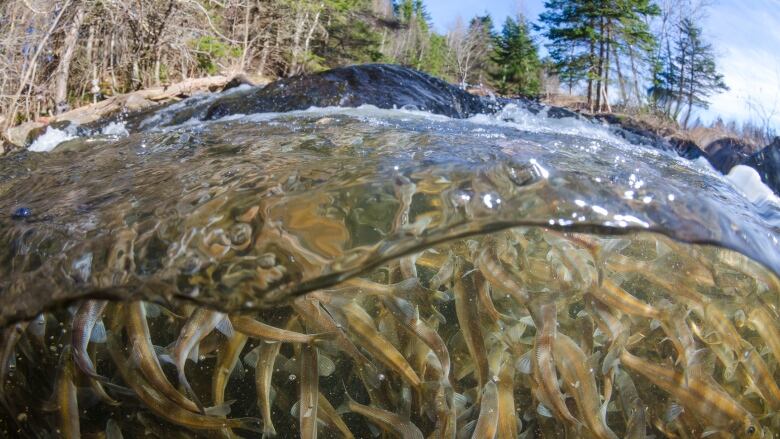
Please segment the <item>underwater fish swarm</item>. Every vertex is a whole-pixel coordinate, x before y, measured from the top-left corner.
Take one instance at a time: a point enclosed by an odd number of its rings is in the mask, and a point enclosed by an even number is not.
[[[168,303],[87,300],[5,328],[0,353],[2,431],[6,437],[268,437],[400,437],[404,438],[659,437],[772,437],[779,429],[780,389],[775,378],[780,358],[780,328],[777,323],[779,283],[776,277],[743,255],[716,247],[687,245],[650,233],[616,236],[573,234],[533,227],[511,229],[445,243],[396,259],[360,276],[294,299],[291,305],[247,314],[226,314],[180,301]],[[275,264],[253,266],[254,274],[273,279]]]

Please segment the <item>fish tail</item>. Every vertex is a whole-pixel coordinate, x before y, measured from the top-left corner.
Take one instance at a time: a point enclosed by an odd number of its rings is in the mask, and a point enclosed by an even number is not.
[[[98,379],[102,381],[108,381],[108,379],[98,374],[94,367],[94,366],[86,351],[78,350],[73,350],[73,360],[76,365],[81,372],[88,376],[92,378]]]
[[[265,429],[260,427],[261,420],[256,418],[248,417],[244,418],[235,418],[229,420],[229,426],[232,428],[240,429],[262,434],[265,438]]]
[[[196,405],[198,409],[201,414],[206,414],[205,408],[195,393],[188,381],[183,367],[178,369],[178,379],[179,383],[184,389],[187,394]]]
[[[312,335],[312,344],[318,347],[320,347],[324,344],[333,340],[338,337],[341,333],[337,331],[331,331],[329,332],[325,332]]]
[[[275,428],[272,423],[264,423],[263,427],[261,431],[263,439],[274,437],[277,435]]]

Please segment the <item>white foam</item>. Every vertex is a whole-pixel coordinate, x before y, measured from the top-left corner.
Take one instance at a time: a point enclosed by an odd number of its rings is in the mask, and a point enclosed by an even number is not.
[[[760,204],[768,201],[776,204],[780,204],[780,199],[775,195],[771,189],[762,182],[759,173],[751,167],[744,165],[737,165],[730,170],[725,178],[745,196],[750,201],[755,204]]]
[[[76,138],[75,131],[75,126],[71,125],[64,130],[56,129],[49,126],[46,131],[33,142],[28,149],[31,151],[40,152],[48,152],[52,150],[61,143]]]
[[[709,161],[708,159],[703,156],[700,156],[695,159],[691,160],[685,160],[691,164],[693,168],[711,173],[712,174],[723,175],[715,169]]]
[[[479,114],[466,119],[471,122],[482,125],[507,126],[523,131],[535,133],[571,135],[596,140],[605,141],[613,145],[625,146],[627,142],[613,134],[605,127],[587,120],[571,117],[557,118],[549,117],[547,108],[536,114],[521,106],[510,103],[505,106],[497,114]]]
[[[316,115],[327,116],[337,114],[367,118],[376,123],[401,116],[401,120],[420,119],[435,122],[456,121],[465,121],[475,126],[475,132],[480,130],[479,126],[494,126],[512,128],[521,131],[544,134],[561,134],[575,136],[606,143],[624,149],[634,149],[635,145],[630,144],[625,140],[611,133],[608,128],[584,119],[547,117],[547,109],[536,115],[517,104],[509,104],[496,114],[480,114],[464,119],[456,119],[446,116],[409,108],[381,109],[372,105],[362,105],[358,107],[342,107],[338,106],[322,107],[311,107],[306,109],[286,112],[270,112],[246,114],[233,114],[208,122],[193,118],[176,127],[169,127],[165,130],[205,123],[216,123],[234,121],[256,122],[267,121],[280,117],[292,117],[300,115]],[[647,148],[649,154],[658,154],[658,150]],[[598,150],[598,142],[594,142],[592,147]]]
[[[101,130],[101,134],[108,136],[117,137],[126,137],[130,134],[126,128],[126,124],[123,120],[122,122],[112,122],[107,125]]]

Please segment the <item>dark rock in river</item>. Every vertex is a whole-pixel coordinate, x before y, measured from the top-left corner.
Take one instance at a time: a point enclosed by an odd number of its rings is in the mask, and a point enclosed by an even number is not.
[[[705,149],[707,158],[713,167],[723,173],[728,173],[734,166],[743,162],[753,151],[752,146],[738,139],[734,138],[724,138],[711,142]]]
[[[742,164],[752,167],[757,170],[763,182],[773,190],[776,194],[780,194],[780,137],[776,137],[772,143],[763,149],[744,160]]]
[[[476,114],[494,111],[488,100],[470,94],[441,80],[418,71],[395,65],[369,64],[335,69],[315,74],[286,78],[250,92],[227,96],[214,102],[205,115],[208,120],[234,114],[247,114],[263,112],[284,112],[306,109],[313,106],[322,107],[332,106],[355,107],[368,104],[381,108],[409,108],[457,118],[465,118]]]
[[[671,145],[678,155],[687,159],[693,160],[706,155],[706,153],[699,147],[697,143],[692,140],[683,137],[673,136],[667,140]]]
[[[657,133],[647,124],[638,119],[628,116],[611,113],[601,113],[593,116],[595,120],[608,125],[612,133],[624,139],[630,143],[647,145],[660,150],[669,151],[673,150],[678,151],[676,146]]]
[[[581,115],[571,110],[561,107],[546,105],[534,100],[519,97],[514,99],[506,99],[501,101],[502,104],[510,103],[514,103],[518,104],[533,114],[538,116],[541,112],[547,117],[554,119],[572,118],[577,119],[582,119]]]

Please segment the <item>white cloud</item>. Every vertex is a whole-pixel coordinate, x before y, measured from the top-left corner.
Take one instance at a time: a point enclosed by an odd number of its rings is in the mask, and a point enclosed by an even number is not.
[[[719,116],[726,120],[734,119],[739,121],[756,120],[768,113],[776,113],[772,119],[773,125],[780,132],[780,58],[780,0],[722,0],[713,6],[704,31],[715,47],[718,58],[718,66],[731,90],[711,98],[712,105],[709,110],[702,113],[702,119],[711,120]]]

